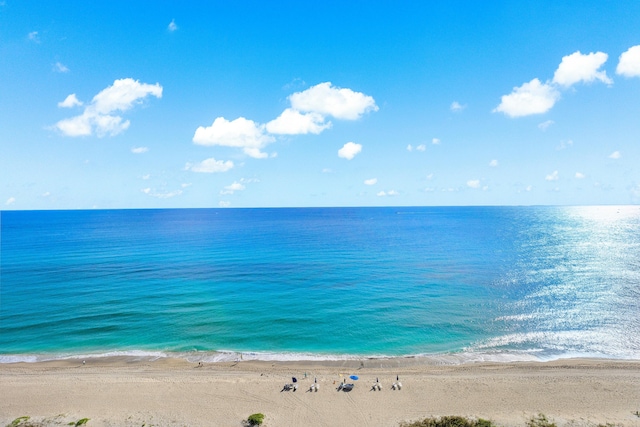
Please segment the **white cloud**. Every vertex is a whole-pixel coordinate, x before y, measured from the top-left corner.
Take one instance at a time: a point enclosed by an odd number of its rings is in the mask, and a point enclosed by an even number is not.
[[[16,198],[14,197],[9,197],[5,203],[5,205],[9,206],[10,205],[14,204],[16,202]]]
[[[158,192],[150,188],[145,188],[140,191],[150,196],[161,199],[166,199],[175,197],[180,195],[184,192],[181,190],[177,190],[166,192]]]
[[[618,64],[616,69],[616,73],[622,75],[626,77],[640,77],[640,45],[637,45],[630,48],[626,51],[620,55]]]
[[[353,159],[356,155],[362,151],[362,145],[352,142],[347,142],[338,152],[338,156],[345,159],[349,160]]]
[[[497,167],[499,164],[497,159],[494,159],[490,161],[489,164],[490,167]]]
[[[221,146],[242,148],[245,153],[251,157],[258,158],[269,157],[266,153],[261,152],[261,149],[269,143],[273,142],[274,138],[265,134],[263,125],[259,125],[251,120],[241,117],[229,122],[223,117],[219,117],[214,120],[212,125],[208,127],[199,126],[196,130],[193,139],[194,143],[207,146]]]
[[[548,120],[539,124],[538,127],[540,130],[545,131],[552,125],[555,123],[553,120]]]
[[[135,154],[141,154],[145,153],[149,151],[149,148],[147,147],[133,147],[132,149],[131,147],[131,152]]]
[[[580,172],[576,172],[575,174],[575,178],[578,179],[583,179],[587,176],[586,175]]]
[[[395,190],[392,190],[388,191],[381,191],[376,194],[378,197],[382,197],[391,196],[389,197],[397,196],[399,193]]]
[[[437,145],[441,144],[441,140],[438,138],[433,138],[432,140],[432,144]]]
[[[539,79],[535,78],[519,87],[515,87],[511,94],[502,96],[500,105],[493,110],[493,112],[501,112],[511,117],[518,117],[544,113],[551,109],[560,97],[559,93],[552,85],[545,83],[541,83]]]
[[[323,168],[322,171],[322,173],[329,173],[327,174],[333,173],[333,170],[329,168]]]
[[[83,105],[83,103],[82,102],[78,100],[75,93],[74,93],[67,96],[64,101],[57,103],[58,107],[63,108],[70,108]]]
[[[417,146],[416,145],[415,150],[423,152],[426,151],[426,146],[425,144],[421,144]],[[410,144],[409,144],[406,149],[411,152],[412,151],[414,150],[414,147]]]
[[[40,43],[40,40],[38,31],[33,31],[29,33],[28,34],[28,39],[36,43]]]
[[[466,105],[461,105],[459,102],[455,101],[451,104],[450,109],[451,111],[456,112],[460,112],[466,108]]]
[[[234,167],[234,163],[230,160],[224,161],[213,158],[210,158],[195,164],[188,163],[184,166],[186,170],[190,170],[194,172],[205,173],[219,173],[228,171]]]
[[[245,189],[247,187],[246,186],[239,182],[235,181],[233,183],[229,185],[224,187],[224,189],[220,191],[221,196],[222,195],[230,195],[237,191],[241,191]]]
[[[54,71],[61,73],[66,73],[70,71],[68,67],[67,67],[63,64],[59,62],[56,62],[54,65]]]
[[[619,151],[615,151],[608,156],[610,159],[614,159],[616,160],[621,158],[622,157],[620,152]]]
[[[127,120],[123,121],[122,117],[113,113],[127,111],[143,101],[147,97],[151,95],[158,98],[162,97],[162,87],[158,83],[154,85],[142,83],[130,78],[114,80],[113,85],[106,88],[96,95],[81,115],[60,121],[54,126],[66,136],[87,136],[95,133],[100,137],[108,134],[112,136],[116,135],[127,129],[131,123]],[[65,104],[68,98],[61,104]],[[73,103],[73,99],[68,102]]]
[[[92,101],[92,106],[98,114],[110,114],[117,111],[123,112],[128,110],[141,103],[143,99],[151,95],[161,99],[163,88],[157,83],[153,85],[140,82],[131,78],[115,80],[113,85],[106,88],[97,94]]]
[[[185,183],[181,184],[182,189],[183,188],[187,188],[193,185],[191,184],[193,183]]]
[[[550,181],[557,181],[559,178],[559,174],[557,170],[550,174],[546,175],[545,180]]]
[[[375,185],[377,182],[377,178],[372,178],[370,179],[366,179],[364,182],[365,185],[370,185],[368,186]]]
[[[480,186],[480,180],[476,179],[474,180],[468,180],[467,182],[467,186],[471,188],[479,188]]]
[[[304,114],[294,109],[286,108],[279,117],[266,124],[266,129],[269,133],[276,134],[287,134],[291,135],[300,134],[309,134],[307,133],[319,134],[324,130],[331,127],[331,122],[324,122],[324,116],[315,112],[311,112]]]
[[[426,178],[428,180],[432,180],[434,176],[434,175],[435,174],[431,173],[427,175]]]
[[[174,32],[175,31],[179,28],[176,24],[175,21],[175,19],[172,19],[172,20],[169,24],[167,28],[170,32]]]
[[[146,180],[147,180],[151,178],[151,175],[150,174],[146,174],[142,176],[141,179]]]
[[[573,146],[573,141],[571,140],[561,140],[559,146],[555,148],[557,149],[555,150],[563,150],[565,149]]]
[[[231,205],[232,204],[228,201],[220,201],[219,204],[220,207],[230,207]]]
[[[338,119],[355,120],[359,118],[364,114],[370,111],[377,111],[378,107],[372,97],[359,92],[355,92],[350,89],[333,87],[330,82],[325,82],[312,87],[304,91],[292,94],[289,98],[292,108],[301,112],[309,112],[332,116]]]
[[[590,83],[597,80],[607,84],[611,84],[614,82],[606,75],[606,71],[598,71],[601,66],[607,61],[608,56],[606,53],[600,52],[585,54],[581,54],[578,50],[572,54],[562,58],[562,62],[554,73],[553,82],[564,87],[568,87],[579,82]]]

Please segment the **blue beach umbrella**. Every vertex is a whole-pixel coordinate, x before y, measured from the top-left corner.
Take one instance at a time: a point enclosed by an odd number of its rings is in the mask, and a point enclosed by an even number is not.
[[[360,378],[356,375],[351,375],[349,378],[353,380],[357,380]]]

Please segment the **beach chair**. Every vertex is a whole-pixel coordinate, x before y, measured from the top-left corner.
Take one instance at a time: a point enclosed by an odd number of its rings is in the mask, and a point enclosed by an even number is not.
[[[293,377],[292,378],[292,383],[286,383],[281,391],[294,391],[294,393],[297,389],[297,378]]]
[[[396,383],[395,381],[392,385],[392,389],[395,390],[401,390],[402,388],[402,384],[399,380],[399,376],[396,377]]]
[[[341,390],[345,392],[349,392],[353,390],[354,386],[354,384],[352,383],[347,383],[345,384],[341,384]]]

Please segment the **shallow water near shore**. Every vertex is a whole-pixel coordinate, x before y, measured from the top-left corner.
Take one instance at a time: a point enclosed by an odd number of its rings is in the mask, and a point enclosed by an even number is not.
[[[29,361],[121,355],[144,358],[177,357],[195,361],[264,360],[323,360],[386,357],[427,357],[446,364],[480,361],[543,360],[572,357],[640,358],[640,206],[603,207],[506,207],[239,209],[49,211],[1,212],[0,362]]]

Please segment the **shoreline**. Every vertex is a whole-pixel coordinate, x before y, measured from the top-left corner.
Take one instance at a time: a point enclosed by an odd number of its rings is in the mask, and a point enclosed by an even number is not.
[[[640,361],[603,359],[562,359],[548,362],[472,363],[453,365],[436,365],[419,358],[364,359],[309,361],[249,361],[205,363],[201,365],[182,359],[135,360],[125,355],[84,360],[70,359],[28,363],[0,363],[0,422],[4,426],[19,416],[30,416],[35,420],[48,419],[55,426],[54,418],[63,414],[64,422],[90,417],[89,426],[141,426],[210,425],[237,426],[252,413],[265,413],[265,425],[270,427],[306,425],[321,426],[346,425],[397,426],[403,421],[412,421],[432,416],[457,415],[489,419],[502,426],[524,426],[528,419],[542,412],[560,427],[569,424],[591,426],[608,423],[633,427],[640,427],[640,418],[633,413],[640,410]],[[336,391],[338,384],[350,375],[358,375],[354,390],[348,393]],[[299,388],[296,393],[281,390],[294,376],[298,379]],[[397,375],[403,383],[402,390],[390,390]],[[382,383],[382,391],[370,390],[377,377]],[[316,392],[307,391],[316,378],[321,388]]]

